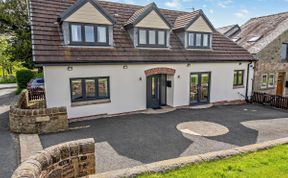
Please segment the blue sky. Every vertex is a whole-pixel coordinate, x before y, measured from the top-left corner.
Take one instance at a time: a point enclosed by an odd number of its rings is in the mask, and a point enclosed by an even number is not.
[[[234,24],[240,24],[240,25],[244,23],[251,18],[266,15],[282,12],[288,11],[288,0],[109,0],[112,1],[127,3],[131,3],[139,5],[145,5],[154,1],[158,7],[162,8],[179,10],[190,11],[194,8],[197,9],[202,9],[208,17],[214,26],[217,27]]]

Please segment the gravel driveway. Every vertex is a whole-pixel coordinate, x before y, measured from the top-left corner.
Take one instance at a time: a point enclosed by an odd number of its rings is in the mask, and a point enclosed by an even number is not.
[[[185,156],[232,148],[252,144],[284,137],[288,137],[288,112],[264,106],[248,105],[226,106],[217,106],[207,109],[197,110],[185,109],[181,109],[167,113],[159,114],[138,114],[123,116],[119,116],[107,119],[101,119],[90,121],[86,121],[70,124],[70,128],[84,126],[84,128],[62,133],[43,135],[40,137],[44,148],[56,144],[77,139],[88,138],[93,137],[96,141],[96,168],[98,173],[117,169],[130,167],[152,162],[174,158],[181,156]],[[207,132],[209,136],[203,136],[192,131],[182,132],[176,128],[193,128],[193,124],[188,127],[181,126],[187,122],[196,123],[200,126],[196,128],[196,132]],[[214,136],[209,127],[211,124],[211,129],[217,129]]]

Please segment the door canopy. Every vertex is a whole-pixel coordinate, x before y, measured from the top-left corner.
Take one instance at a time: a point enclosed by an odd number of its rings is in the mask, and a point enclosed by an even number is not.
[[[174,75],[176,71],[175,69],[163,67],[158,67],[160,68],[155,68],[149,69],[145,71],[146,76],[148,76],[160,74]]]

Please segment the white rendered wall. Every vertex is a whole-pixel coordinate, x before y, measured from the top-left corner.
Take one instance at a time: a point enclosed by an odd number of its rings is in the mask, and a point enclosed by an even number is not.
[[[68,117],[71,118],[95,115],[104,114],[112,114],[142,110],[146,109],[146,77],[144,73],[145,70],[157,67],[167,67],[175,69],[177,73],[172,77],[168,75],[167,79],[172,81],[172,88],[167,88],[167,104],[174,107],[179,106],[189,105],[190,75],[191,72],[211,72],[211,83],[210,102],[227,101],[242,99],[244,99],[239,93],[245,96],[245,87],[237,89],[233,89],[233,76],[234,70],[245,70],[244,83],[246,87],[247,64],[249,63],[244,62],[240,65],[237,61],[237,63],[193,63],[187,68],[187,63],[179,64],[142,64],[128,65],[128,69],[123,69],[123,65],[87,65],[73,66],[73,71],[68,71],[66,66],[45,66],[44,69],[45,84],[47,104],[48,107],[61,106],[66,106],[68,110]],[[72,78],[98,77],[101,76],[110,76],[110,95],[111,103],[97,104],[73,107],[71,106],[70,87],[69,79]],[[251,92],[252,88],[253,68],[250,68],[250,78],[249,91]]]

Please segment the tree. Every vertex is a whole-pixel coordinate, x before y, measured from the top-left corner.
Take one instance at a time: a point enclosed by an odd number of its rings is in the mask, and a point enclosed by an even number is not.
[[[32,56],[31,39],[30,28],[28,18],[27,0],[0,0],[0,34],[4,34],[8,37],[8,41],[10,45],[6,52],[10,55],[10,61],[21,61],[25,67],[29,68],[33,68]]]
[[[10,58],[9,53],[8,55],[6,51],[9,47],[9,45],[6,38],[4,36],[0,36],[0,65],[2,68],[2,75],[5,79],[6,74],[4,73],[7,72],[9,74],[13,73],[12,72],[12,65],[13,65],[11,61],[9,60]]]

